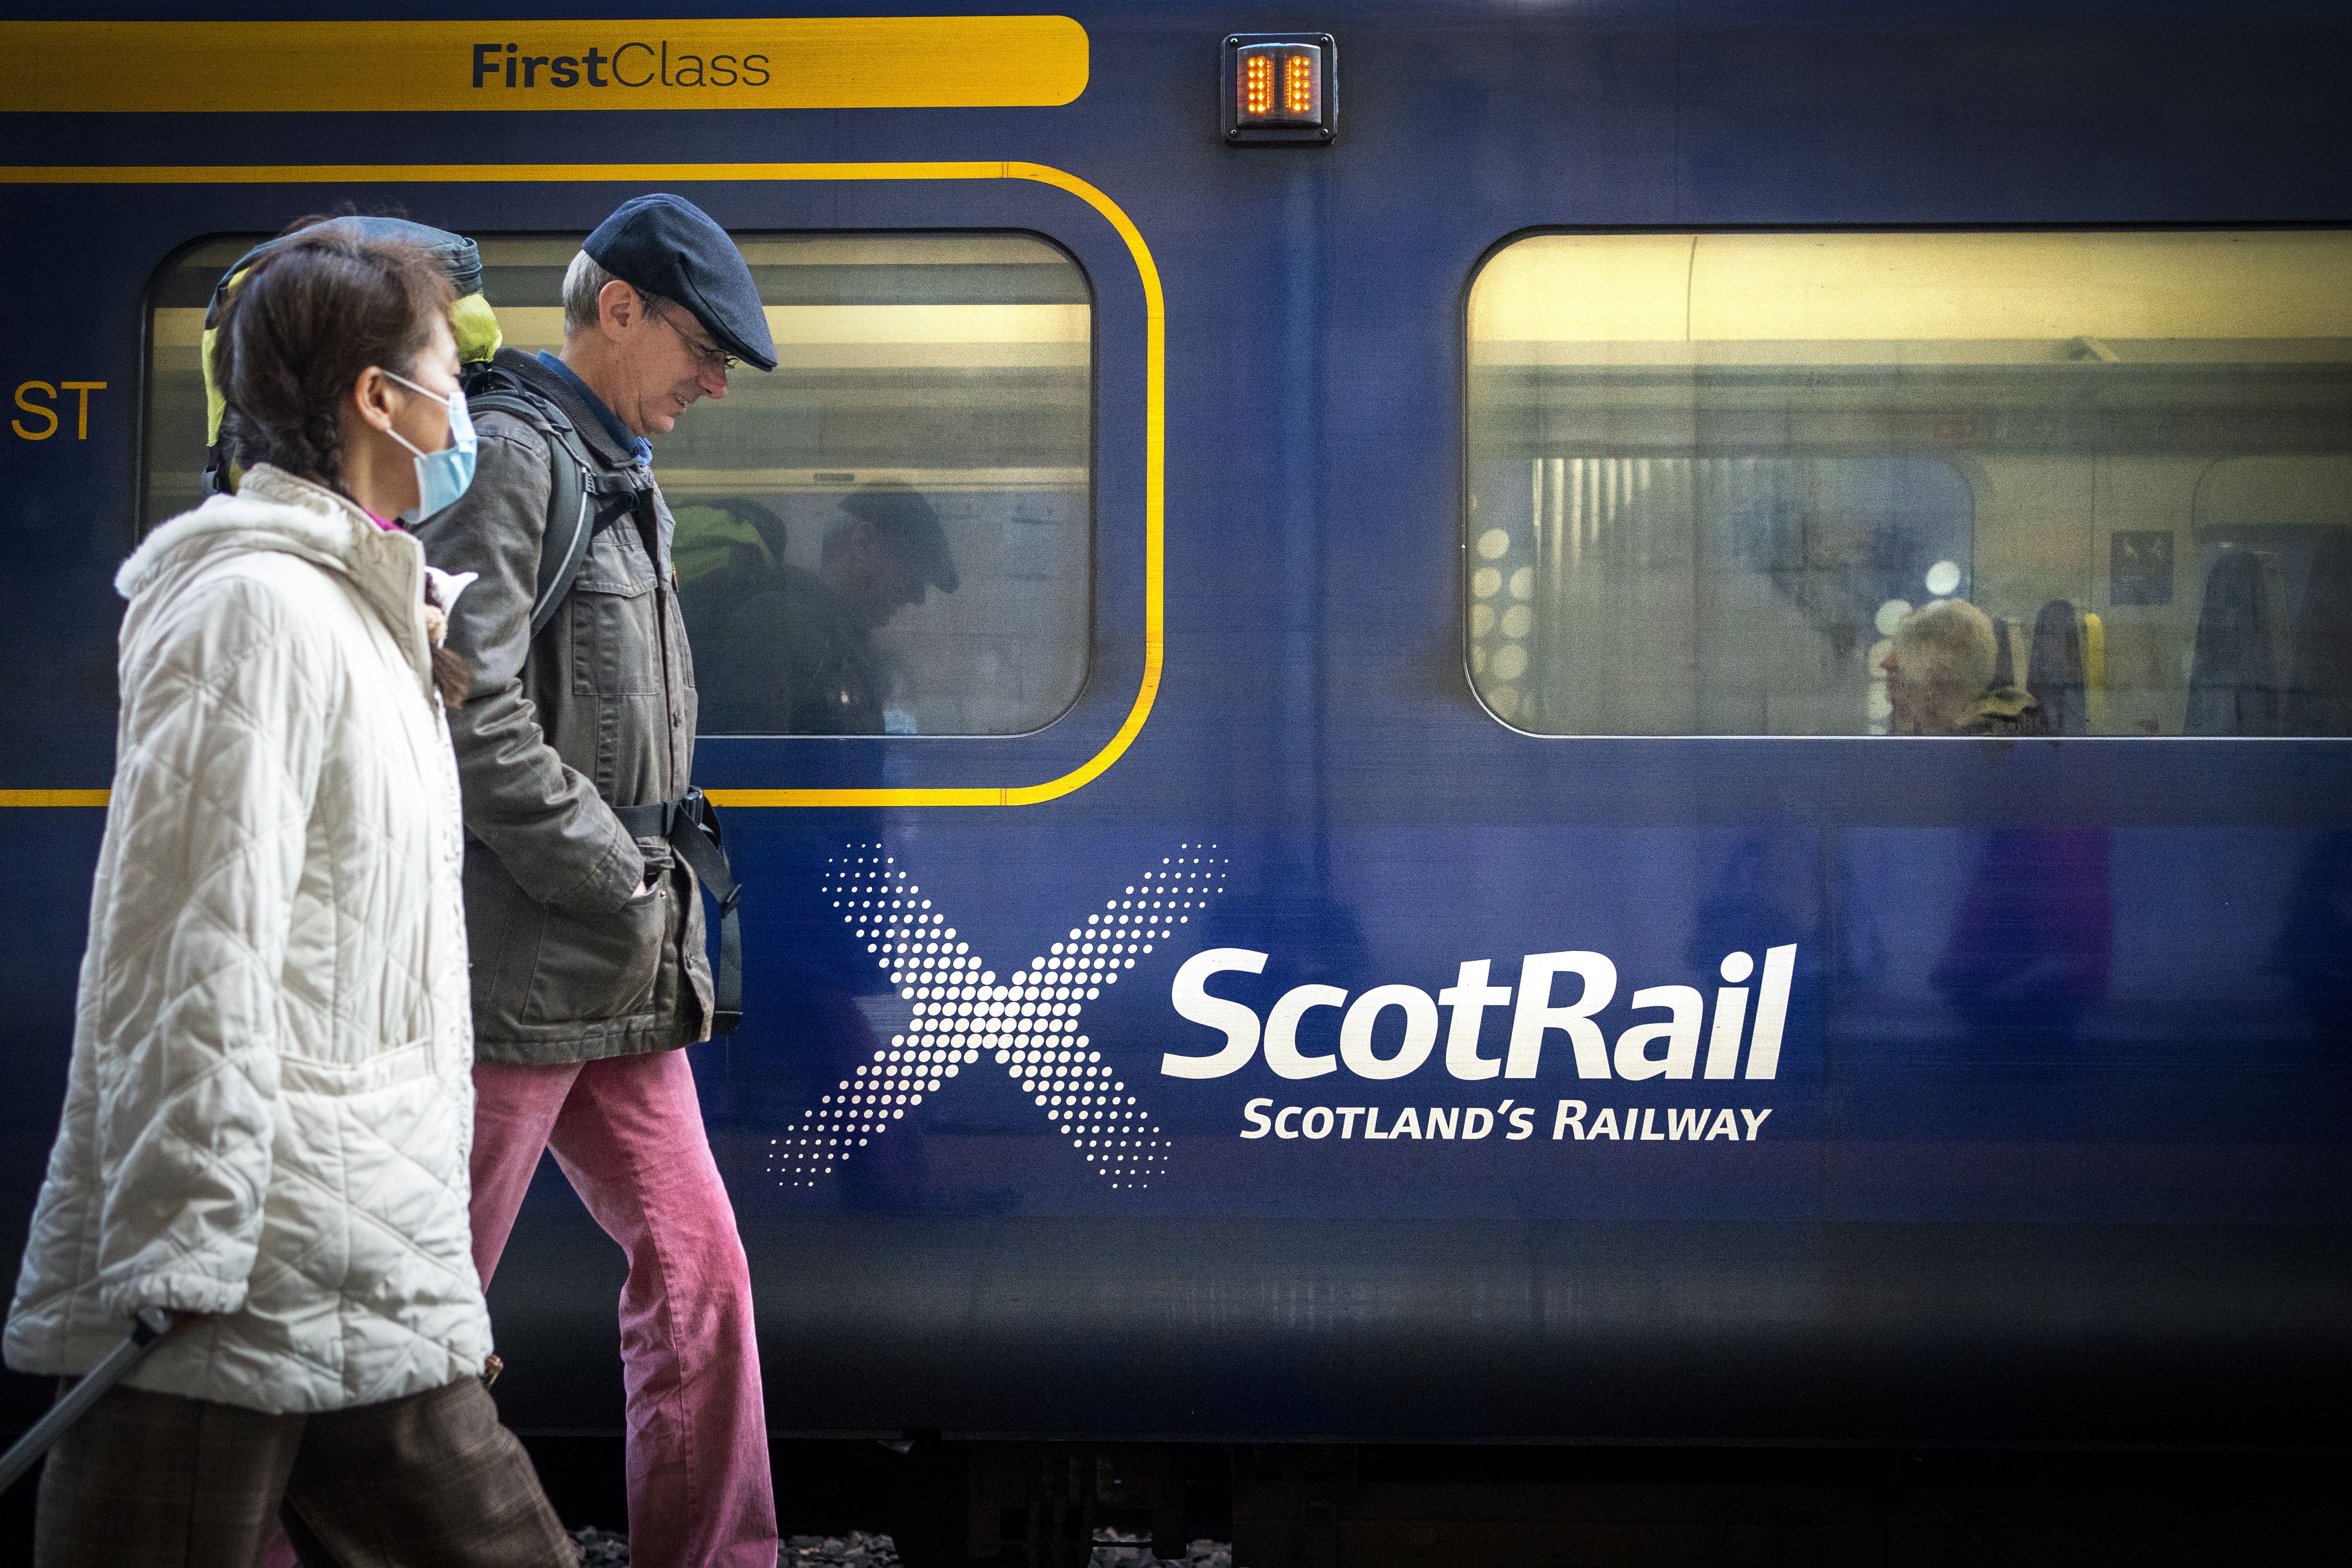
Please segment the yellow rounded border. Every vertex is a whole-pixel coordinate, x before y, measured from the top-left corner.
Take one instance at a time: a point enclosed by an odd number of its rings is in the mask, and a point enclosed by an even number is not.
[[[1019,805],[1045,802],[1072,793],[1102,773],[1124,753],[1149,717],[1162,676],[1164,627],[1165,304],[1156,264],[1138,228],[1119,206],[1097,187],[1062,170],[1021,161],[876,163],[485,164],[106,166],[0,167],[0,184],[632,183],[1023,179],[1056,186],[1096,209],[1120,236],[1138,268],[1146,303],[1146,613],[1144,668],[1136,699],[1118,731],[1095,755],[1060,777],[1033,785],[965,788],[733,789],[709,792],[715,804],[733,807]],[[106,790],[0,790],[0,806],[104,805]]]

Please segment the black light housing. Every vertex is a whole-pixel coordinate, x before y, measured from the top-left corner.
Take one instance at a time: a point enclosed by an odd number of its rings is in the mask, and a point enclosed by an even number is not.
[[[1337,120],[1336,43],[1329,33],[1305,34],[1231,34],[1224,38],[1223,51],[1223,126],[1228,145],[1328,145],[1335,139]]]

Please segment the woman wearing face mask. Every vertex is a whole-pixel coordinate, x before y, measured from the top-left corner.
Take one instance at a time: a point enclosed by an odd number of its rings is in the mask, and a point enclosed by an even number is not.
[[[492,1344],[467,1219],[472,1048],[461,890],[459,794],[441,703],[465,673],[433,652],[455,582],[429,586],[421,547],[388,520],[454,500],[471,473],[446,279],[423,252],[329,224],[305,230],[247,270],[226,299],[212,353],[241,488],[159,528],[122,566],[118,763],[91,907],[67,1103],[5,1331],[6,1361],[19,1371],[69,1377],[89,1371],[145,1308],[178,1315],[174,1333],[50,1451],[39,1495],[38,1565],[249,1564],[279,1521],[305,1563],[571,1565],[574,1555],[519,1445],[499,1424],[483,1381]]]

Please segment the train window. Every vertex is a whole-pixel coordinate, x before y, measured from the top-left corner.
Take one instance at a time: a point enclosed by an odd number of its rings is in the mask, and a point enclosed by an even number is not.
[[[1517,241],[1491,257],[1470,292],[1465,641],[1474,687],[1496,715],[1524,731],[1560,734],[2352,735],[2352,233],[1549,235]]]
[[[157,276],[148,294],[147,362],[142,430],[142,478],[140,534],[198,504],[204,498],[203,473],[205,459],[207,419],[200,362],[203,323],[208,300],[225,271],[266,235],[206,241],[181,251]]]
[[[677,521],[677,563],[695,658],[704,734],[827,733],[1017,734],[1047,725],[1075,700],[1085,679],[1091,631],[1092,304],[1085,275],[1066,252],[1027,234],[741,235],[781,356],[774,374],[738,369],[725,401],[700,405],[655,442],[656,469]],[[205,416],[198,358],[204,305],[222,272],[254,242],[242,237],[193,247],[163,272],[151,297],[144,523],[150,527],[199,500]],[[479,237],[487,292],[510,348],[554,351],[562,342],[561,282],[579,237]]]

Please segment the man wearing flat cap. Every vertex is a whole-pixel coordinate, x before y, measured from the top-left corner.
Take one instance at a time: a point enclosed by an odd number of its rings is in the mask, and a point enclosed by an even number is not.
[[[663,827],[690,788],[697,703],[670,552],[675,524],[652,473],[650,443],[704,397],[723,397],[738,359],[772,371],[776,353],[751,271],[724,229],[683,198],[657,194],[628,201],[587,238],[563,279],[564,343],[560,354],[501,351],[493,366],[520,384],[522,413],[478,410],[478,474],[463,498],[419,528],[431,563],[479,575],[452,612],[447,644],[471,665],[469,699],[451,715],[467,831],[464,873],[477,1053],[471,1210],[476,1266],[488,1287],[542,1152],[550,1150],[587,1208],[629,1258],[620,1310],[627,1422],[626,1472],[632,1559],[641,1568],[773,1568],[777,1540],[750,1280],[730,1202],[709,1149],[684,1047],[710,1036],[716,1007],[696,877]],[[598,521],[576,580],[532,628],[556,464],[579,464]]]
[[[738,733],[855,734],[884,732],[889,672],[871,637],[902,609],[922,604],[930,588],[954,593],[960,580],[941,524],[929,501],[905,484],[881,480],[845,494],[823,538],[815,573],[784,563],[705,632],[712,646],[704,695],[715,729]]]

